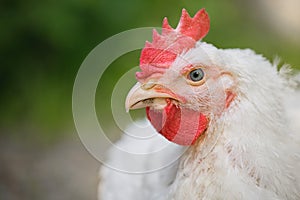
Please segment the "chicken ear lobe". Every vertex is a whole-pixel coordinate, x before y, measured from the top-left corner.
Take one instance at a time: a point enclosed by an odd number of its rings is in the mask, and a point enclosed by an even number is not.
[[[236,97],[235,88],[236,83],[234,78],[230,73],[224,72],[222,73],[221,74],[221,82],[223,86],[223,88],[225,92],[226,97],[225,100],[225,109],[227,109],[231,104],[235,98]]]

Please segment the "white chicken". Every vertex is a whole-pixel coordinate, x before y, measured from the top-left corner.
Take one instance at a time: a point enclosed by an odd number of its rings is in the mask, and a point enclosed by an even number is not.
[[[154,31],[152,43],[147,42],[141,54],[140,63],[141,72],[135,74],[138,81],[128,94],[126,101],[126,109],[133,109],[146,107],[147,117],[154,128],[146,128],[145,132],[156,133],[155,139],[135,143],[125,134],[117,144],[123,148],[146,154],[161,146],[170,145],[170,148],[161,151],[158,157],[131,161],[119,155],[117,151],[111,150],[108,155],[109,161],[121,163],[125,169],[129,167],[136,167],[150,173],[130,174],[103,167],[100,172],[99,199],[105,200],[160,199],[205,199],[209,200],[222,199],[239,200],[270,199],[274,200],[279,199],[293,200],[300,199],[300,134],[297,130],[299,111],[295,111],[297,102],[296,92],[292,88],[298,84],[290,74],[288,67],[284,66],[278,72],[278,63],[272,64],[260,55],[255,54],[252,50],[230,49],[218,49],[212,45],[201,41],[209,29],[209,19],[205,9],[200,10],[192,19],[184,9],[179,24],[176,29],[172,29],[165,18],[161,35]],[[165,166],[166,161],[171,164],[159,170],[149,172],[152,166]],[[182,156],[174,162],[168,159],[181,152]],[[128,132],[135,132],[130,126]]]

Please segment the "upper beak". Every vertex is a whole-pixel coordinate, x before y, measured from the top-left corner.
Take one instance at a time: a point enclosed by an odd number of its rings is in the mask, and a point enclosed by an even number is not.
[[[146,107],[151,105],[155,103],[165,103],[165,99],[169,98],[178,101],[180,100],[169,89],[158,84],[152,83],[140,84],[142,83],[137,82],[129,92],[126,99],[125,106],[127,112],[131,109],[136,109]]]

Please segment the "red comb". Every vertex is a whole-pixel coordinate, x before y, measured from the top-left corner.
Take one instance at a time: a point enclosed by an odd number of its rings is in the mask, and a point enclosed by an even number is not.
[[[197,41],[202,39],[208,33],[210,24],[208,15],[204,8],[197,12],[192,19],[184,8],[178,25],[176,29],[173,29],[169,24],[167,18],[164,18],[162,28],[162,35],[158,34],[156,30],[153,30],[153,42],[151,43],[147,41],[141,53],[140,61],[140,65],[141,71],[136,73],[136,77],[140,82],[148,78],[148,77],[162,74],[172,63],[180,53],[194,47]]]

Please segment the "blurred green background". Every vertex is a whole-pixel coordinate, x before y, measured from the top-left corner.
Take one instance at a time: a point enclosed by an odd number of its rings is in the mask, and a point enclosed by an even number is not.
[[[176,27],[182,8],[186,8],[192,16],[201,8],[205,7],[211,17],[211,29],[204,41],[211,43],[220,48],[250,48],[270,59],[277,55],[296,68],[300,68],[300,39],[294,36],[300,30],[293,27],[300,27],[293,21],[286,21],[282,28],[274,26],[272,20],[276,21],[276,7],[272,8],[272,4],[261,4],[259,0],[248,1],[244,0],[198,1],[187,0],[171,1],[146,0],[142,1],[126,0],[65,0],[61,1],[45,0],[40,1],[36,0],[2,0],[0,8],[0,47],[1,51],[0,84],[1,95],[0,102],[0,199],[18,199],[21,195],[23,199],[49,199],[54,196],[42,197],[50,193],[60,194],[56,199],[80,199],[89,198],[96,199],[96,169],[98,165],[84,150],[77,137],[72,118],[72,88],[76,74],[83,60],[94,47],[107,38],[122,31],[139,27],[160,27],[163,17],[167,16],[171,25]],[[114,62],[104,75],[97,96],[97,109],[100,115],[104,116],[108,125],[113,125],[110,109],[110,98],[113,87],[117,80],[127,71],[138,64],[139,50],[125,55]],[[60,175],[61,171],[68,169],[78,162],[89,162],[66,177]],[[39,174],[22,175],[33,168],[40,170]],[[37,176],[50,176],[55,174],[58,179],[33,178]],[[62,156],[70,156],[72,165],[68,162],[60,160]],[[71,181],[76,182],[76,176],[80,181],[73,187],[66,186]],[[81,170],[86,171],[93,165],[90,174],[82,174]],[[46,168],[52,165],[52,171]],[[71,193],[65,197],[63,193]],[[15,170],[12,165],[18,166]],[[92,187],[83,187],[84,184]]]

